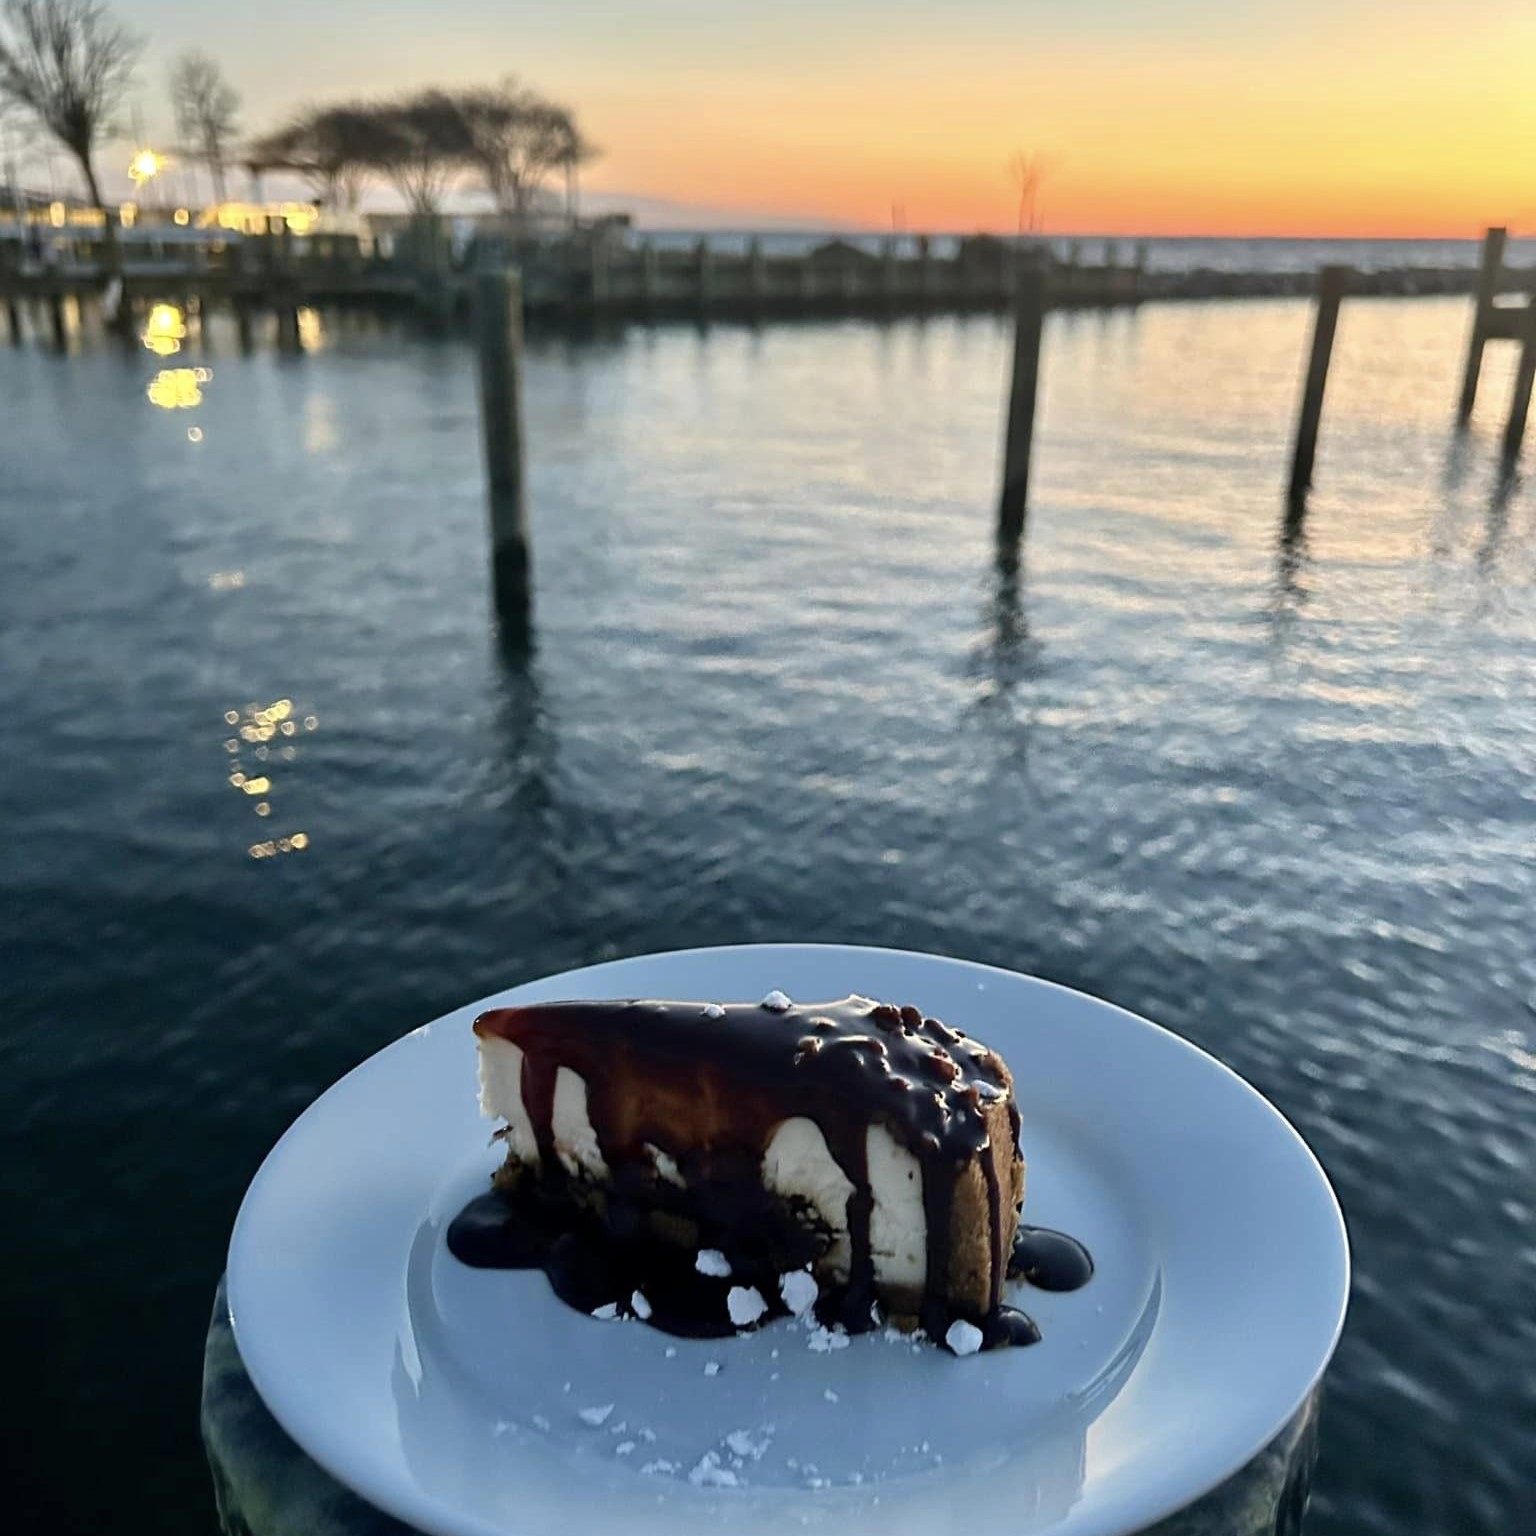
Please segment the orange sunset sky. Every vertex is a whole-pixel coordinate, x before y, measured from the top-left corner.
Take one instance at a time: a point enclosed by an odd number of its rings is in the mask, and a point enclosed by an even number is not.
[[[573,106],[603,153],[582,175],[588,207],[635,207],[643,223],[828,224],[889,228],[897,205],[908,229],[1012,229],[1019,199],[1007,167],[1017,151],[1034,152],[1045,166],[1038,211],[1050,232],[1469,236],[1491,222],[1536,226],[1536,0],[1226,0],[1013,0],[883,0],[782,0],[774,5],[716,0],[551,0],[539,6],[499,0],[272,0],[262,5],[142,0],[118,7],[152,42],[141,71],[140,107],[149,122],[165,121],[160,83],[169,57],[192,44],[217,55],[245,97],[247,126],[260,130],[298,102],[433,83],[456,84],[513,73]]]

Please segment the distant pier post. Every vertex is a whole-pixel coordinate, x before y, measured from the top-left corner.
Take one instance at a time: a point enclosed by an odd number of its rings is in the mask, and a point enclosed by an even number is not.
[[[1031,452],[1038,388],[1040,350],[1047,295],[1045,266],[1032,260],[1018,270],[1015,297],[1015,335],[1012,377],[1004,447],[1004,460],[997,530],[999,553],[1006,560],[1015,559],[1026,521]]]
[[[754,307],[760,306],[767,293],[766,268],[760,239],[754,236],[749,244],[747,254],[747,272],[749,297]]]
[[[1347,288],[1351,272],[1348,267],[1331,265],[1321,268],[1318,281],[1317,303],[1309,362],[1304,387],[1293,453],[1289,492],[1293,502],[1302,499],[1311,487],[1321,411],[1336,330],[1340,302]]]
[[[919,298],[925,305],[931,301],[933,294],[933,265],[930,239],[926,234],[917,237],[917,265]]]
[[[492,562],[492,586],[496,612],[506,638],[526,643],[531,609],[531,563],[527,521],[521,395],[521,370],[523,343],[521,280],[517,271],[482,273],[476,286],[480,398],[487,483]]]
[[[881,292],[884,303],[889,307],[895,304],[898,292],[899,274],[899,262],[896,237],[890,234],[882,241],[881,258]]]
[[[1508,229],[1493,226],[1485,234],[1475,298],[1473,319],[1457,416],[1458,425],[1466,426],[1474,408],[1484,350],[1498,290]]]
[[[602,230],[594,230],[591,242],[591,296],[594,306],[601,308],[607,305],[610,295],[609,264],[609,243]]]
[[[698,305],[702,310],[706,310],[711,306],[713,298],[713,272],[712,255],[706,238],[700,237],[696,249],[696,293]]]
[[[648,238],[643,243],[640,254],[640,294],[643,304],[648,308],[654,307],[658,293],[658,255],[654,240]]]
[[[62,350],[68,346],[68,331],[65,307],[65,297],[61,291],[55,290],[48,295],[47,303],[53,340],[56,347]]]
[[[286,283],[278,298],[276,310],[277,322],[277,344],[280,351],[295,353],[302,352],[302,344],[297,297]]]
[[[1081,243],[1075,240],[1067,245],[1064,261],[1057,266],[1056,273],[1057,291],[1062,300],[1070,303],[1079,286],[1082,257]]]
[[[1523,316],[1520,356],[1502,446],[1502,452],[1506,465],[1512,467],[1520,452],[1536,378],[1536,292],[1527,301]]]
[[[15,345],[21,345],[24,339],[24,333],[21,308],[15,295],[8,295],[6,299],[7,322],[10,340]]]

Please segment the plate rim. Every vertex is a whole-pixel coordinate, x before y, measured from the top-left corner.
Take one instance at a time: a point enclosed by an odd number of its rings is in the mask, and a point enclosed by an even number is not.
[[[1163,1047],[1190,1053],[1277,1122],[1323,1194],[1341,1268],[1338,1291],[1324,1346],[1284,1412],[1260,1440],[1223,1459],[1218,1471],[1205,1473],[1173,1502],[1150,1505],[1141,1522],[1154,1524],[1182,1511],[1241,1471],[1290,1424],[1318,1387],[1336,1351],[1347,1316],[1353,1281],[1353,1257],[1340,1198],[1315,1152],[1284,1112],[1230,1065],[1181,1034],[1116,1003],[1050,979],[980,961],[923,950],[821,941],[777,941],[698,946],[617,956],[564,970],[539,974],[449,1008],[378,1047],[321,1090],[285,1128],[265,1154],[243,1195],[231,1230],[226,1259],[230,1321],[244,1369],[261,1402],[294,1445],[318,1467],[365,1502],[433,1536],[509,1536],[509,1531],[418,1486],[382,1489],[360,1485],[346,1469],[315,1450],[295,1428],[280,1388],[269,1395],[259,1378],[276,1387],[264,1358],[256,1368],[241,1346],[240,1294],[245,1288],[239,1256],[249,1240],[251,1223],[281,1147],[345,1083],[376,1068],[383,1057],[459,1013],[491,1005],[523,988],[649,962],[813,952],[915,960],[949,969],[999,976],[1011,983],[1023,982],[1112,1013],[1163,1038]],[[1109,1530],[1089,1520],[1081,1536],[1108,1536]]]

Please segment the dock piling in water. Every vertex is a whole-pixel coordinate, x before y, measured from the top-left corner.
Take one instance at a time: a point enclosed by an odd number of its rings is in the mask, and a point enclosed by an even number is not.
[[[516,271],[481,273],[476,284],[480,398],[487,481],[492,560],[493,598],[505,639],[526,638],[531,608],[530,578],[531,566],[526,509],[520,373],[523,341],[521,282]]]
[[[654,240],[647,238],[641,248],[640,279],[640,295],[642,304],[648,311],[654,308],[659,290],[659,259]]]
[[[302,343],[297,298],[285,292],[278,299],[276,307],[277,325],[277,346],[280,351],[294,353],[302,352]]]
[[[1347,288],[1351,272],[1348,267],[1332,265],[1320,269],[1310,357],[1303,392],[1293,453],[1289,492],[1293,501],[1303,498],[1311,487],[1322,405],[1336,329],[1340,302]]]
[[[1521,340],[1521,351],[1502,446],[1503,457],[1507,466],[1512,467],[1520,452],[1536,378],[1536,293],[1533,293],[1525,306]]]
[[[1495,302],[1499,288],[1507,228],[1491,227],[1485,233],[1474,303],[1474,313],[1457,416],[1458,425],[1466,426],[1473,412],[1485,345],[1489,337],[1490,322],[1494,317]]]
[[[1029,260],[1018,270],[1015,303],[1015,332],[1013,365],[1004,449],[1004,460],[997,530],[999,549],[1004,558],[1015,555],[1025,527],[1032,442],[1038,387],[1039,358],[1045,309],[1047,275],[1044,263]]]
[[[748,271],[748,289],[749,299],[754,309],[760,306],[767,294],[767,270],[760,239],[754,236],[749,244],[747,253]]]

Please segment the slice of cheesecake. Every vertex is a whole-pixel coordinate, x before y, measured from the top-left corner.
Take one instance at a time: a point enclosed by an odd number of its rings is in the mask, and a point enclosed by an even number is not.
[[[980,1320],[996,1315],[1025,1190],[1012,1076],[996,1052],[916,1010],[857,997],[800,1006],[773,992],[760,1005],[683,1002],[553,1002],[493,1010],[477,1018],[482,1112],[502,1122],[507,1155],[497,1183],[576,1203],[618,1231],[644,1228],[681,1246],[715,1253],[741,1274],[782,1274],[809,1267],[821,1290],[821,1315],[858,1332],[872,1325],[877,1305],[891,1320],[918,1322],[936,1339],[957,1319]]]

